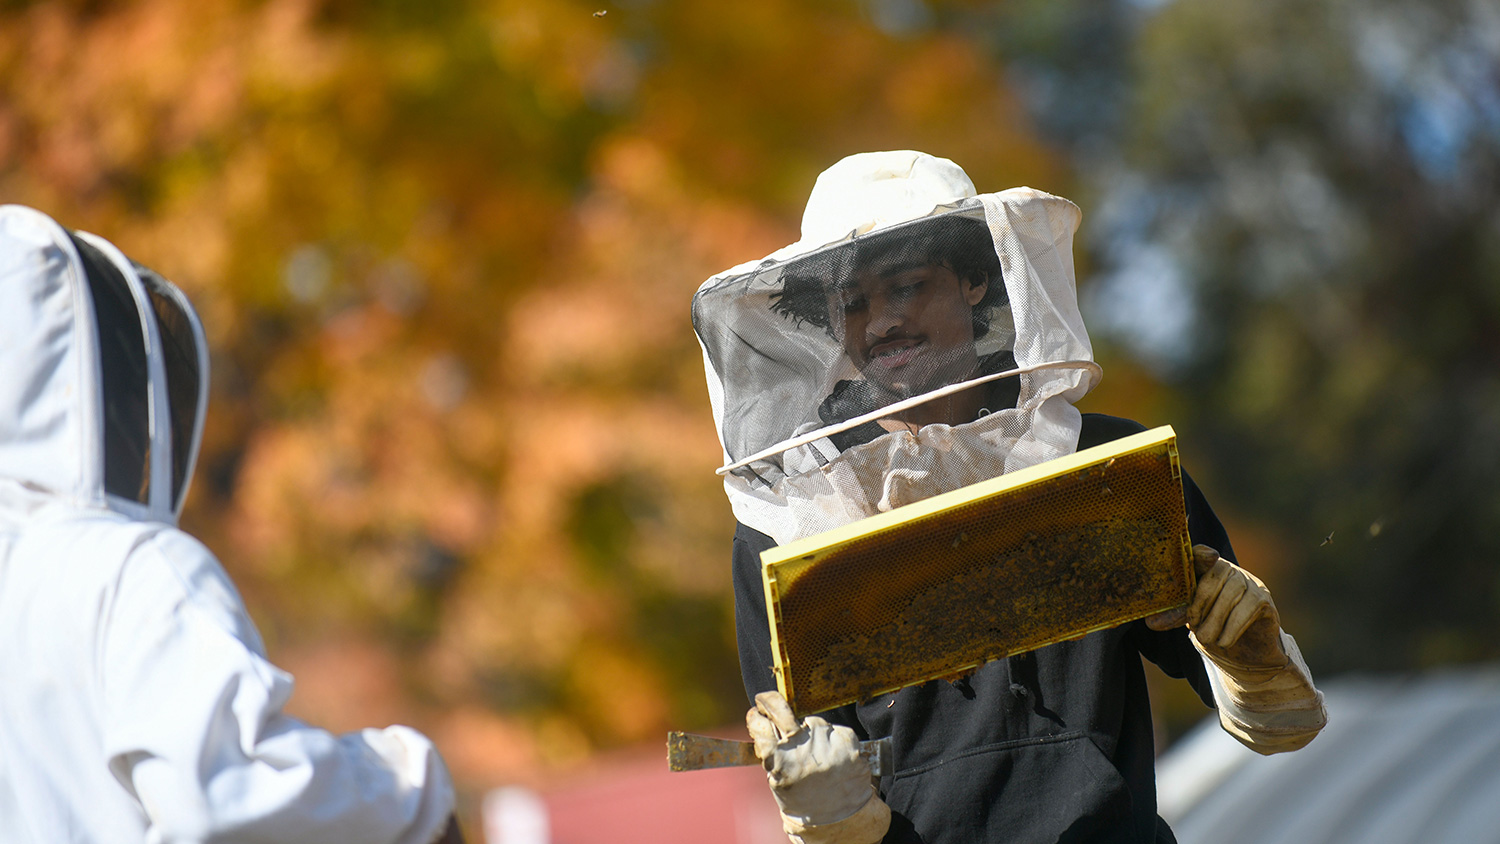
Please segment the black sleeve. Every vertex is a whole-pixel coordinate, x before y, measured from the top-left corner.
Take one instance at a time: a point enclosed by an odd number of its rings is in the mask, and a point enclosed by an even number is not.
[[[771,650],[770,631],[761,572],[761,552],[776,546],[774,540],[766,534],[738,523],[733,545],[732,576],[734,586],[736,633],[742,677],[748,701],[753,704],[756,693],[778,689],[773,669],[774,661]],[[856,705],[851,704],[819,713],[829,723],[847,726],[853,729],[861,740],[869,739],[868,733],[858,718]]]
[[[776,545],[770,536],[739,523],[733,541],[732,572],[734,590],[736,632],[742,677],[748,700],[752,702],[757,693],[778,688],[774,677],[769,626],[761,575],[760,553]]]

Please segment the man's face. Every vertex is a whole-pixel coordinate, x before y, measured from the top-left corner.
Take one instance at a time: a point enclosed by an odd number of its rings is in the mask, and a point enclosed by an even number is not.
[[[973,330],[973,309],[984,297],[988,283],[971,284],[943,265],[886,261],[863,267],[851,281],[829,294],[829,312],[834,333],[851,360],[869,380],[899,399],[924,393],[971,376],[977,362]]]

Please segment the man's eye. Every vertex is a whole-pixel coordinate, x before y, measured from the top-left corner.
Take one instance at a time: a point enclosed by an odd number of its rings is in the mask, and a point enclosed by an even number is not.
[[[896,285],[892,291],[895,298],[905,299],[909,299],[914,297],[920,293],[926,282],[920,280]]]
[[[859,297],[850,300],[846,300],[843,305],[843,312],[846,314],[852,314],[865,309],[868,301],[863,297]]]

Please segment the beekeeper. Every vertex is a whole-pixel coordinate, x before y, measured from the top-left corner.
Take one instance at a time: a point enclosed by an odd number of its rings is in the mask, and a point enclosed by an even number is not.
[[[725,487],[738,523],[732,555],[742,679],[754,705],[746,719],[793,842],[866,842],[1173,841],[1156,808],[1152,723],[1141,656],[1190,683],[1233,736],[1263,754],[1296,749],[1312,739],[1327,720],[1322,700],[1263,583],[1238,565],[1223,527],[1190,477],[1183,481],[1199,584],[1190,607],[986,665],[962,682],[934,681],[799,721],[776,690],[758,555],[767,548],[1143,430],[1136,422],[1075,409],[1100,376],[1076,302],[1071,243],[1081,212],[1066,200],[1024,187],[979,196],[964,171],[948,160],[906,150],[850,156],[819,175],[805,211],[799,242],[707,280],[694,297],[693,313],[725,461]],[[892,738],[894,767],[873,783],[857,741]]]
[[[333,735],[282,714],[293,679],[267,660],[260,638],[231,582],[211,552],[176,526],[200,441],[209,377],[203,333],[194,311],[178,289],[98,237],[66,230],[38,210],[0,205],[0,722],[0,839],[11,844],[172,844],[176,842],[280,841],[416,844],[459,840],[450,777],[431,742],[406,726]]]

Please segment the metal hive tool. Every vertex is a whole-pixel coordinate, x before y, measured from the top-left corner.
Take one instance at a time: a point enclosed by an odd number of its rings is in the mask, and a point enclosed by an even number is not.
[[[934,679],[959,677],[990,661],[1105,629],[1188,603],[1194,579],[1174,431],[1164,426],[919,502],[765,552],[762,565],[778,687],[799,717]]]

